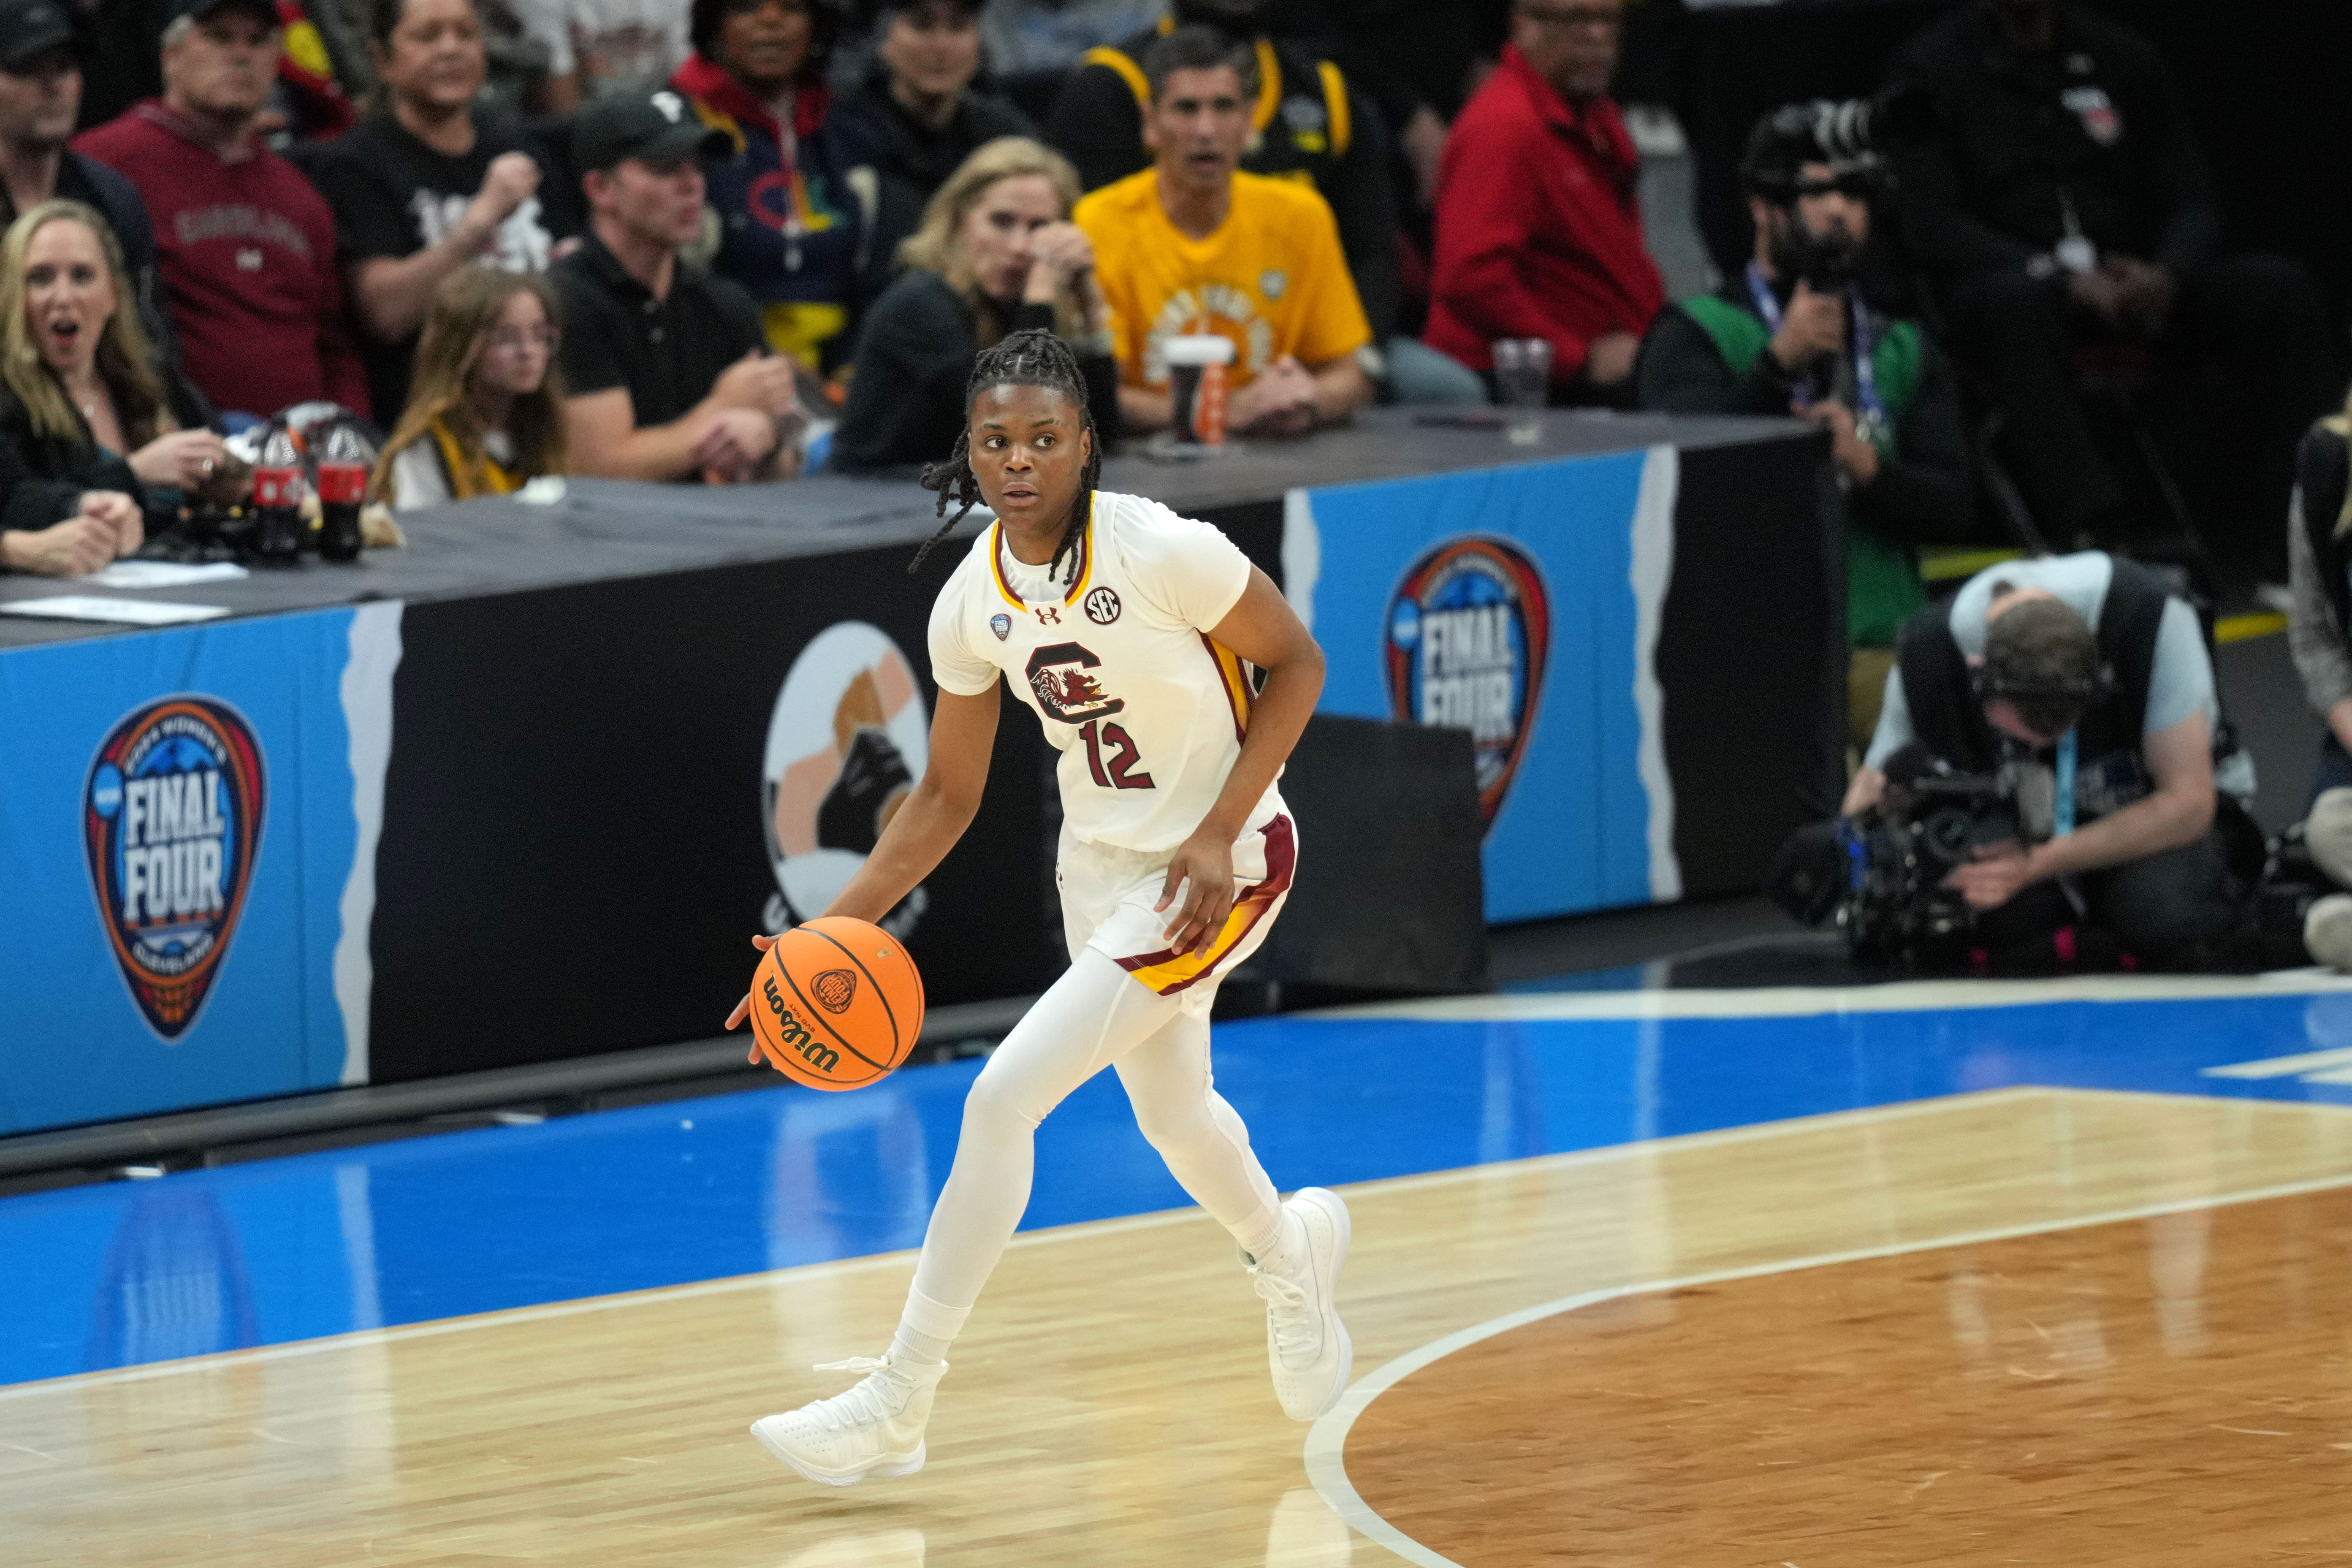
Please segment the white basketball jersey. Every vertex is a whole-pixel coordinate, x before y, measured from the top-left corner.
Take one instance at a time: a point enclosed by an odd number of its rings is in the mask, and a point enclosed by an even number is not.
[[[1000,674],[1039,716],[1046,739],[1063,753],[1056,769],[1066,825],[1078,840],[1150,853],[1171,849],[1191,835],[1214,803],[1237,757],[1254,695],[1248,666],[1207,636],[1239,601],[1249,582],[1251,563],[1221,531],[1142,498],[1097,491],[1074,580],[1016,561],[993,523],[977,540],[936,601],[929,632],[934,678],[942,689],[968,696],[988,692]],[[1244,825],[1254,830],[1282,807],[1271,785]]]

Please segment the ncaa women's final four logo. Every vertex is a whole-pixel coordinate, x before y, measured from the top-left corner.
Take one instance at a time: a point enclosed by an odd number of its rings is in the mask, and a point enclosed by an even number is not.
[[[1385,626],[1385,665],[1393,710],[1401,721],[1470,731],[1484,820],[1490,827],[1528,747],[1549,650],[1549,596],[1535,562],[1516,545],[1498,538],[1472,537],[1452,540],[1427,552],[1408,570],[1391,599]]]
[[[83,820],[87,855],[101,916],[131,993],[150,1026],[165,1041],[174,1041],[192,1026],[218,974],[249,888],[263,818],[265,784],[262,753],[244,716],[215,698],[183,695],[147,703],[120,721],[98,751],[85,790]]]

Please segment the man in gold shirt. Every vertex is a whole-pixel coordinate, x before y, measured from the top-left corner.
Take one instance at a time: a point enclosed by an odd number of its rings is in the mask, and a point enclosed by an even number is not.
[[[1258,92],[1253,55],[1209,28],[1185,26],[1158,42],[1143,61],[1152,95],[1144,127],[1155,166],[1087,195],[1073,215],[1095,246],[1097,279],[1108,306],[1121,374],[1120,415],[1129,431],[1161,428],[1172,418],[1164,343],[1171,336],[1216,332],[1235,344],[1228,417],[1237,433],[1291,437],[1347,417],[1373,395],[1357,354],[1372,339],[1328,205],[1308,184],[1236,172],[1251,133],[1250,107]]]

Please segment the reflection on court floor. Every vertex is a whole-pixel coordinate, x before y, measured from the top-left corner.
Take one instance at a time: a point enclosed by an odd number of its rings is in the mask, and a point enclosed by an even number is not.
[[[1865,1276],[1812,1269],[1720,1287],[1720,1302],[1777,1301],[1748,1319],[1651,1292],[1659,1282],[1895,1248],[1894,1297],[1923,1269],[2026,1281],[1940,1294],[1911,1335],[1960,1366],[1969,1331],[2006,1347],[2028,1319],[2074,1346],[2085,1331],[2026,1302],[2096,1275],[2102,1343],[2228,1360],[2245,1300],[2349,1282],[2342,1226],[2260,1219],[2336,1210],[2213,1202],[2352,1182],[2352,1085],[2331,1081],[2352,1045],[2352,994],[2301,975],[2261,982],[2056,989],[1517,996],[1274,1020],[1220,1029],[1219,1087],[1244,1112],[1278,1183],[1349,1182],[1359,1237],[1345,1294],[1362,1382],[1467,1331],[1562,1301],[1616,1292],[1532,1335],[1427,1360],[1360,1405],[1355,1436],[1285,1423],[1265,1384],[1262,1318],[1220,1230],[1187,1209],[1104,1078],[1077,1095],[1041,1134],[1037,1203],[953,1361],[921,1477],[829,1497],[793,1483],[741,1436],[750,1418],[834,1389],[809,1364],[879,1349],[950,1155],[967,1067],[919,1069],[851,1097],[775,1090],[1,1201],[0,1512],[11,1562],[691,1561],[700,1563],[1282,1563],[1541,1561],[1545,1489],[1593,1487],[1574,1448],[1553,1454],[1518,1511],[1532,1532],[1499,1555],[1447,1559],[1382,1512],[1420,1508],[1358,1463],[1377,1433],[1433,1426],[1450,1381],[1481,1354],[1537,1370],[1561,1343],[1605,1342],[1664,1384],[1700,1354],[1876,1376],[1866,1342],[1790,1304]],[[2079,1253],[1983,1238],[2100,1223],[2147,1237],[2159,1209],[2176,1238],[2136,1305]],[[1678,1474],[1674,1430],[1575,1396],[1606,1429],[1611,1476]],[[1906,1563],[1900,1532],[1840,1561]],[[1974,1263],[1920,1261],[1958,1243]]]
[[[2352,1478],[2352,1366],[2341,1352],[2352,1312],[2352,1189],[2340,1186],[2250,1202],[2169,1208],[2133,1219],[1670,1287],[1536,1319],[1424,1364],[1370,1404],[1346,1440],[1346,1470],[1364,1504],[1422,1547],[1465,1568],[1563,1562],[1601,1568],[1664,1563],[2180,1562],[2236,1563],[2339,1556],[2345,1549],[2344,1484]]]

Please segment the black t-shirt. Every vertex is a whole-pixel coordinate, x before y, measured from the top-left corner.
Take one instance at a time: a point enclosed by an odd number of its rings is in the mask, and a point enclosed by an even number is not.
[[[445,154],[422,142],[385,110],[370,115],[317,156],[315,179],[334,213],[340,258],[347,268],[364,258],[405,257],[446,240],[479,191],[491,161],[508,152],[533,153],[512,122],[495,120],[478,124],[474,146],[464,155]],[[506,219],[481,261],[519,272],[545,270],[553,239],[541,199],[529,197]],[[416,337],[388,345],[362,333],[359,340],[374,408],[388,427],[404,407]]]
[[[677,263],[667,299],[656,300],[591,232],[578,249],[551,270],[564,314],[560,365],[565,395],[575,396],[624,387],[631,395],[635,425],[642,428],[672,423],[703,400],[725,369],[766,342],[760,310],[745,289],[681,259]]]

